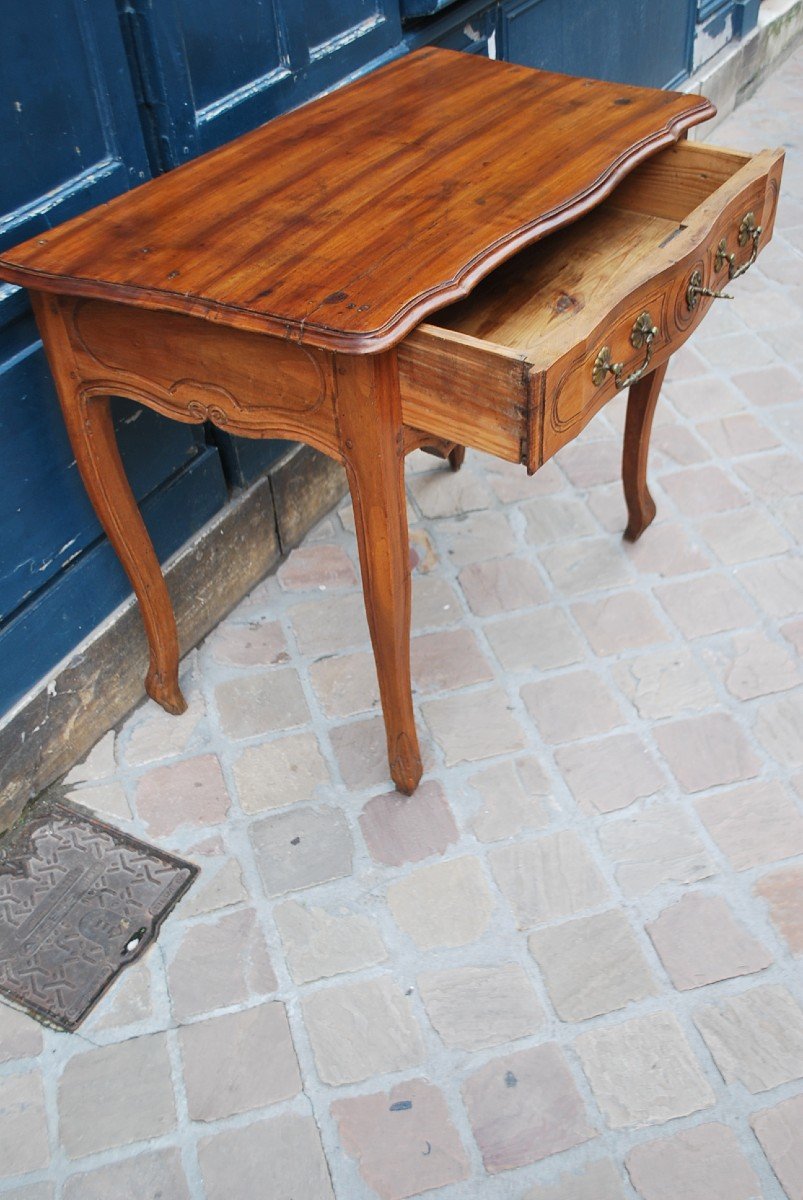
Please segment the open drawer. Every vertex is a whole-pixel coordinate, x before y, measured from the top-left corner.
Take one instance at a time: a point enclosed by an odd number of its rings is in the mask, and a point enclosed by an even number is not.
[[[784,152],[771,150],[752,155],[684,141],[644,161],[599,206],[575,223],[516,254],[489,275],[465,299],[445,308],[410,333],[399,348],[403,416],[406,425],[528,465],[532,472],[577,434],[602,405],[639,375],[661,364],[684,342],[715,300],[700,289],[723,290],[748,266],[772,234]]]

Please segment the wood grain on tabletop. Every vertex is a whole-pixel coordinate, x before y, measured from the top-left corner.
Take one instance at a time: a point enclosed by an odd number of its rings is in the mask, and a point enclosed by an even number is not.
[[[395,344],[427,314],[466,294],[476,282],[511,254],[592,208],[636,164],[715,112],[702,97],[564,76],[427,47],[257,129],[208,154],[0,255],[0,278],[34,288],[201,315],[224,323],[352,353],[376,352]]]

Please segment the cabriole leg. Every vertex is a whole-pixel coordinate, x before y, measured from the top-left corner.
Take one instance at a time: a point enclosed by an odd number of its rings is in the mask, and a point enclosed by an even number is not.
[[[401,792],[411,795],[420,780],[422,769],[412,705],[410,666],[411,585],[404,477],[404,443],[395,351],[373,356],[341,356],[338,360],[337,406],[341,445],[353,503],[367,617],[374,651],[385,725],[391,778]]]
[[[654,519],[656,507],[648,488],[646,476],[649,442],[654,412],[668,364],[664,363],[630,387],[627,404],[622,467],[624,493],[628,511],[628,524],[624,534],[625,539],[635,542]]]

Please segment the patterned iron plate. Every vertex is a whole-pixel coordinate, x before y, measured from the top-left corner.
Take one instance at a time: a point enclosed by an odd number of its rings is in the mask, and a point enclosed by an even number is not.
[[[0,843],[0,994],[62,1030],[74,1031],[120,970],[135,960],[156,937],[161,921],[191,884],[199,868],[140,841],[64,803],[48,803]]]

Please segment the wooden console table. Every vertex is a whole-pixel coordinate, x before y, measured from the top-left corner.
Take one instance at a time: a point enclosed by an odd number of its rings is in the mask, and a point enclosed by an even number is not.
[[[344,464],[352,494],[367,614],[378,672],[392,778],[401,792],[412,793],[421,775],[409,670],[410,585],[403,457],[412,447],[425,447],[459,462],[466,444],[535,470],[573,437],[616,391],[630,386],[623,463],[629,538],[637,538],[655,514],[645,479],[651,420],[669,355],[695,328],[723,285],[743,271],[770,236],[783,159],[781,151],[751,156],[682,140],[686,130],[715,111],[701,97],[578,79],[425,48],[1,255],[0,278],[29,288],[82,479],[138,597],[150,647],[147,692],[169,712],[182,712],[176,626],[161,570],[121,465],[109,413],[109,395],[127,396],[180,421],[214,423],[238,435],[304,440]]]

